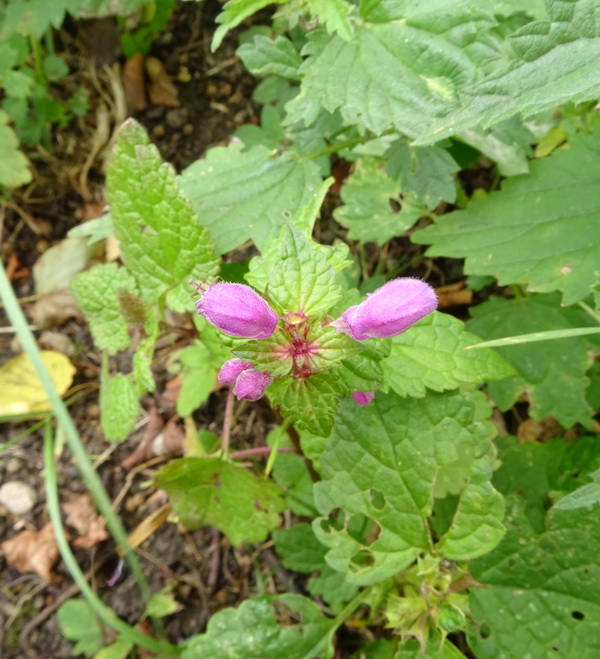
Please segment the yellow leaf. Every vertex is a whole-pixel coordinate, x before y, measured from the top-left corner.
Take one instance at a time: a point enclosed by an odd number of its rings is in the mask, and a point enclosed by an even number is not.
[[[27,355],[23,353],[12,358],[0,367],[0,417],[37,411],[46,411],[51,407],[46,394]],[[59,395],[63,395],[71,385],[76,369],[65,355],[52,351],[42,351],[41,356]]]

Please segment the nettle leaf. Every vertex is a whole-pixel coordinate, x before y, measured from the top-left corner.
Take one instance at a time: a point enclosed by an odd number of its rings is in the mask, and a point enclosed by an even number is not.
[[[342,290],[335,282],[335,272],[321,251],[313,247],[312,242],[293,226],[288,226],[285,230],[281,251],[281,258],[278,265],[272,270],[269,297],[285,311],[298,311],[310,315],[327,310],[341,298]]]
[[[24,154],[19,150],[19,141],[14,131],[9,125],[9,117],[4,111],[0,110],[0,185],[8,187],[16,187],[31,182],[31,173],[28,166],[28,161]]]
[[[189,197],[193,208],[199,212],[202,224],[209,229],[219,253],[225,253],[252,239],[261,250],[268,237],[278,235],[280,228],[290,219],[297,208],[307,203],[322,181],[319,166],[310,160],[297,161],[291,153],[277,155],[265,147],[259,145],[242,152],[243,144],[238,144],[210,149],[204,159],[195,162],[182,172],[180,178],[182,189]]]
[[[413,226],[426,210],[422,205],[410,199],[401,197],[399,183],[387,175],[383,166],[377,158],[362,158],[356,162],[354,171],[341,189],[341,195],[344,205],[335,209],[334,218],[349,229],[348,237],[363,242],[375,240],[381,245],[396,236],[400,235]]]
[[[502,536],[503,506],[501,496],[488,485],[496,456],[491,440],[494,428],[482,419],[490,410],[481,405],[482,396],[469,396],[457,392],[449,394],[433,394],[421,399],[403,399],[394,394],[378,394],[370,406],[360,407],[350,400],[343,401],[335,421],[334,430],[320,459],[323,480],[314,487],[316,506],[324,517],[315,520],[313,528],[318,539],[329,548],[326,561],[335,569],[346,574],[349,583],[368,584],[384,580],[409,566],[419,554],[429,548],[425,521],[431,515],[438,476],[446,470],[463,469],[462,483],[453,491],[460,494],[454,521],[446,536],[441,539],[440,548],[447,557],[461,560],[486,553],[496,545]],[[368,532],[360,537],[351,529],[362,520]],[[460,461],[469,456],[470,468],[466,472]],[[484,501],[478,500],[479,494],[485,494]]]
[[[311,360],[315,368],[319,371],[325,371],[337,366],[343,361],[351,358],[367,348],[360,342],[355,341],[345,334],[337,332],[334,327],[317,325],[312,327],[307,338],[318,346],[315,354]]]
[[[286,376],[291,372],[293,365],[293,361],[289,352],[290,344],[288,335],[281,331],[277,331],[268,339],[253,340],[237,345],[232,352],[235,356],[253,364],[254,368],[261,371],[268,371],[272,378],[282,378]]]
[[[247,18],[269,5],[285,2],[287,0],[228,0],[225,4],[222,12],[215,18],[216,22],[220,24],[213,36],[211,47],[212,52],[216,50],[229,30],[238,25]]]
[[[328,263],[336,273],[351,265],[348,259],[349,248],[344,242],[333,245],[323,245],[312,242],[311,237],[314,224],[319,215],[323,201],[334,179],[329,177],[319,185],[306,204],[298,209],[289,223],[297,228],[310,242],[311,248],[322,253]],[[256,256],[249,261],[249,272],[244,275],[247,282],[259,291],[266,290],[271,281],[271,271],[279,265],[281,257],[281,246],[287,231],[287,225],[282,227],[278,235],[270,237],[265,243],[260,256]]]
[[[555,506],[556,510],[575,510],[583,508],[588,508],[600,505],[600,470],[597,470],[589,475],[595,482],[587,484],[561,498]]]
[[[589,384],[586,372],[592,364],[593,357],[588,348],[593,337],[582,336],[560,340],[536,342],[495,349],[514,369],[517,375],[502,381],[489,383],[489,392],[500,409],[504,411],[510,408],[524,390],[528,391],[531,403],[530,415],[535,419],[541,420],[552,415],[566,428],[578,423],[589,426],[594,413],[586,399],[586,390]],[[493,298],[471,310],[473,317],[467,324],[467,329],[486,340],[544,331],[591,326],[594,321],[580,310],[561,307],[559,297],[556,293],[509,300]]]
[[[574,135],[567,150],[557,150],[549,157],[532,161],[530,174],[506,180],[500,192],[495,192],[483,199],[471,203],[467,209],[442,216],[436,224],[416,233],[412,238],[415,243],[432,244],[427,255],[466,258],[465,273],[475,275],[494,275],[500,284],[527,283],[529,291],[546,292],[557,290],[563,291],[563,304],[569,305],[588,296],[593,283],[600,247],[600,224],[597,220],[600,208],[600,129],[593,135]]]
[[[305,74],[300,94],[287,105],[289,123],[301,120],[311,124],[322,107],[331,112],[339,108],[346,123],[360,125],[378,134],[392,127],[411,137],[432,136],[434,121],[449,114],[460,105],[460,92],[473,85],[482,76],[481,67],[490,61],[501,58],[499,39],[493,36],[491,30],[496,24],[493,14],[473,8],[453,7],[445,13],[432,13],[428,16],[410,16],[419,13],[419,9],[400,7],[398,18],[403,19],[380,24],[368,23],[356,26],[354,40],[346,41],[338,37],[328,37],[322,29],[310,33],[303,54],[310,55],[300,70]]]
[[[192,275],[201,280],[209,278],[217,273],[219,263],[207,230],[200,225],[187,197],[181,193],[176,175],[171,165],[164,163],[156,147],[151,144],[144,128],[133,120],[128,120],[121,126],[107,174],[107,189],[110,201],[115,234],[119,241],[123,260],[128,269],[135,277],[144,300],[154,301],[165,291],[176,286]]]
[[[280,556],[282,564],[288,569],[308,574],[315,573],[308,581],[307,590],[314,597],[322,597],[332,608],[337,609],[354,597],[358,591],[358,586],[347,583],[343,574],[336,571],[328,565],[325,559],[327,548],[317,540],[310,524],[306,523],[298,523],[289,528],[284,528],[274,531],[273,536],[277,552]]]
[[[102,376],[100,394],[101,426],[108,441],[125,440],[134,428],[140,409],[137,391],[132,379],[122,373],[118,373],[111,377],[103,372]]]
[[[477,657],[483,659],[502,656],[595,656],[600,650],[600,566],[597,560],[600,549],[600,508],[561,510],[556,506],[548,509],[548,503],[563,491],[572,489],[591,470],[600,465],[600,448],[596,438],[581,438],[569,443],[559,439],[545,444],[532,442],[522,445],[514,438],[505,438],[499,444],[502,466],[493,480],[506,496],[508,533],[497,548],[471,564],[471,574],[485,587],[470,590],[470,609],[477,626],[473,625],[468,641]]]
[[[392,389],[402,396],[423,397],[429,389],[439,392],[457,388],[461,382],[480,385],[489,380],[501,380],[515,375],[515,369],[493,349],[464,350],[469,346],[481,342],[478,337],[465,331],[465,323],[447,314],[434,312],[413,326],[410,330],[392,338],[390,355],[381,362],[386,381]]]
[[[121,294],[125,292],[134,296],[138,294],[137,286],[134,278],[126,268],[120,267],[115,263],[98,264],[74,278],[71,283],[71,290],[77,304],[83,312],[88,322],[97,347],[111,355],[127,348],[131,344],[131,339],[121,303]]]
[[[350,41],[353,37],[354,33],[353,26],[348,17],[352,9],[352,5],[344,0],[307,0],[307,4],[311,14],[319,18],[319,23],[324,25],[329,33],[337,33],[341,38]]]
[[[267,659],[330,659],[335,655],[331,640],[336,627],[336,620],[324,617],[318,604],[304,597],[293,594],[273,596],[262,596],[245,600],[237,609],[227,608],[215,614],[209,619],[206,633],[188,638],[186,648],[181,655],[182,659]]]
[[[293,80],[300,80],[298,70],[302,62],[300,55],[290,40],[283,36],[279,35],[274,39],[261,35],[256,35],[252,42],[243,44],[237,49],[236,53],[242,60],[246,68],[254,75],[260,77],[265,77],[269,75],[276,75]]]
[[[177,413],[183,417],[189,416],[206,400],[215,387],[217,371],[220,366],[208,348],[200,341],[195,341],[179,353],[178,360],[181,365],[180,377],[181,381],[181,388],[178,395],[176,405]]]
[[[456,199],[456,183],[454,175],[460,168],[449,153],[444,149],[438,146],[420,147],[411,146],[406,140],[401,139],[394,142],[389,148],[384,156],[387,160],[387,171],[392,178],[399,181],[402,192],[406,195],[413,195],[430,209],[436,208],[440,201],[446,201],[452,204]]]
[[[546,7],[550,21],[531,21],[510,36],[510,46],[518,57],[474,84],[466,87],[461,99],[461,107],[433,124],[433,133],[422,137],[423,141],[432,142],[478,124],[485,128],[519,113],[525,117],[551,110],[567,102],[580,102],[597,99],[600,94],[600,82],[597,75],[597,69],[600,58],[600,24],[597,20],[597,5],[595,0],[576,0],[566,3],[561,0],[547,0]]]
[[[434,631],[430,631],[427,641],[427,646],[424,652],[417,640],[411,639],[399,646],[397,641],[390,641],[380,638],[370,643],[360,651],[359,659],[464,659],[465,657],[451,641],[446,638],[442,639],[440,634]]]
[[[364,347],[363,351],[349,359],[342,362],[341,366],[335,371],[335,376],[344,393],[349,395],[357,391],[366,393],[382,388],[384,381],[384,374],[380,361],[390,354],[390,342],[386,340],[371,339],[362,343]]]
[[[262,542],[272,530],[279,525],[279,514],[286,507],[279,486],[260,475],[254,475],[240,466],[219,458],[193,458],[177,459],[161,469],[156,475],[154,481],[157,487],[164,489],[169,495],[171,504],[187,528],[194,529],[209,525],[215,526],[225,534],[233,545],[239,545],[244,542]]]
[[[299,430],[306,430],[313,434],[325,437],[329,435],[333,426],[334,416],[339,404],[340,389],[335,378],[327,375],[318,374],[305,378],[285,378],[274,382],[269,386],[268,395],[273,406],[281,408],[281,412],[284,417],[290,417]]]

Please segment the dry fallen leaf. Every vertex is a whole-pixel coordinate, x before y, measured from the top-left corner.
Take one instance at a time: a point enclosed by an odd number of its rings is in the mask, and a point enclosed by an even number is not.
[[[85,548],[89,548],[108,538],[109,535],[106,529],[106,523],[104,518],[99,516],[89,494],[85,493],[72,500],[63,504],[63,509],[67,515],[66,520],[67,524],[76,529],[80,536],[72,544],[77,547]]]
[[[150,102],[154,105],[161,105],[165,107],[174,108],[180,107],[180,103],[178,100],[178,88],[172,81],[161,61],[155,57],[148,56],[145,63],[147,73],[151,81],[149,89]]]
[[[132,114],[142,111],[147,107],[144,74],[144,58],[141,53],[137,53],[126,61],[122,69],[121,78],[126,100],[128,110]]]
[[[435,288],[435,291],[438,297],[438,303],[440,308],[446,308],[461,305],[471,305],[473,298],[473,291],[466,288],[465,281],[459,282]]]
[[[50,583],[54,582],[57,578],[52,569],[59,557],[59,553],[51,523],[49,522],[39,531],[23,531],[11,539],[4,542],[0,545],[0,550],[4,553],[7,563],[22,573],[35,572],[41,577]]]
[[[23,353],[12,358],[3,364],[0,368],[0,417],[16,414],[23,414],[35,411],[45,411],[51,407],[46,394],[27,355]],[[41,356],[59,395],[64,394],[70,386],[76,369],[65,355],[51,351],[42,351]]]

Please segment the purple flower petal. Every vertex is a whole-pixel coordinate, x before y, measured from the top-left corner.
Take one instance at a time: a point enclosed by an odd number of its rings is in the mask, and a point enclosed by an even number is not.
[[[237,378],[241,372],[247,369],[252,368],[252,364],[237,358],[226,361],[221,368],[218,374],[218,378],[219,382],[232,386],[235,384]]]
[[[196,303],[197,311],[220,330],[229,335],[239,337],[261,339],[270,337],[275,330],[278,320],[277,314],[260,295],[251,288],[242,284],[230,283],[218,283],[211,286]]]
[[[368,405],[373,399],[375,395],[376,391],[369,392],[365,392],[367,393],[357,391],[353,393],[351,397],[352,397],[355,402],[362,406]]]
[[[369,338],[383,338],[395,336],[405,331],[416,322],[433,311],[437,308],[437,298],[433,288],[421,280],[410,278],[399,278],[388,282],[368,296],[361,304],[350,307],[332,324],[339,332],[343,332],[360,342]]]
[[[253,401],[261,398],[264,394],[267,388],[273,380],[268,373],[258,371],[252,368],[241,371],[237,378],[233,390],[233,392],[238,399],[244,399]]]

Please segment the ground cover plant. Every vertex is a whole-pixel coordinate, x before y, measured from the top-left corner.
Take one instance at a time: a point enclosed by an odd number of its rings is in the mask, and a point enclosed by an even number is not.
[[[99,261],[73,277],[69,285],[101,354],[100,423],[106,441],[121,442],[131,436],[141,413],[140,401],[164,385],[157,372],[162,341],[172,344],[170,366],[181,384],[175,407],[185,433],[178,456],[154,471],[148,486],[165,493],[158,527],[169,518],[188,529],[215,527],[234,548],[272,545],[284,570],[304,576],[287,592],[261,592],[212,615],[205,628],[185,638],[166,638],[160,621],[178,610],[170,587],[153,594],[59,394],[68,388],[52,381],[52,356],[40,354],[3,273],[0,287],[6,310],[47,393],[57,424],[45,417],[45,461],[48,507],[60,552],[85,598],[67,600],[56,613],[63,632],[86,657],[121,657],[142,648],[160,656],[328,659],[339,657],[402,659],[410,657],[594,657],[600,649],[599,477],[598,412],[600,405],[600,140],[599,111],[600,15],[593,0],[514,2],[363,0],[359,2],[279,2],[273,21],[241,31],[238,55],[259,81],[253,98],[261,107],[260,122],[239,127],[229,145],[215,147],[178,174],[162,157],[143,126],[129,118],[118,131],[106,173],[109,213],[71,232],[93,243],[114,236],[119,244],[119,259]],[[55,452],[63,436],[148,605],[139,621],[123,622],[88,585],[61,527]],[[232,446],[232,423],[241,405],[263,406],[272,420],[270,431],[243,450]],[[269,3],[229,0],[218,18],[212,46]],[[198,426],[198,411],[223,390],[223,422],[218,435]],[[107,643],[100,622],[116,632]],[[15,392],[0,400],[8,410]]]

